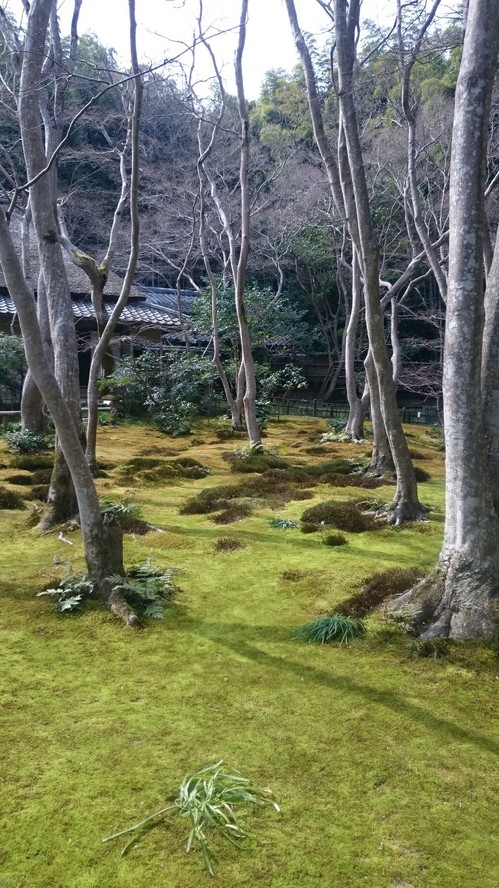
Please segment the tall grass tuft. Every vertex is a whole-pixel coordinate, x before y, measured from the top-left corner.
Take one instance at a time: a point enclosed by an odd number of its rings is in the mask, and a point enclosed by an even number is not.
[[[128,828],[103,839],[104,843],[131,833],[136,833],[120,852],[123,857],[140,838],[143,832],[167,820],[167,813],[175,813],[189,821],[190,827],[185,849],[188,854],[196,842],[202,851],[206,868],[211,875],[215,876],[213,861],[208,846],[206,830],[211,827],[220,835],[237,847],[249,834],[247,830],[243,829],[236,815],[235,807],[246,805],[255,805],[260,806],[270,803],[278,812],[280,808],[272,798],[271,789],[255,786],[247,779],[238,774],[230,774],[222,769],[223,759],[189,775],[185,776],[176,795],[170,796],[171,803]]]
[[[318,618],[310,623],[302,626],[293,631],[292,639],[306,641],[310,643],[314,642],[322,644],[338,641],[341,645],[347,644],[363,634],[365,630],[363,623],[361,621],[354,618],[335,613],[328,616]]]

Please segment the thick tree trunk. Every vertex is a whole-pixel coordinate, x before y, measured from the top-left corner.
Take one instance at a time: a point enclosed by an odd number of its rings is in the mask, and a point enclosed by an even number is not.
[[[109,587],[104,591],[104,580],[122,560],[119,528],[110,535],[104,529],[97,493],[80,443],[79,426],[74,420],[79,411],[79,397],[75,334],[68,286],[57,233],[53,185],[45,174],[31,184],[30,197],[39,252],[40,265],[49,301],[49,310],[54,347],[57,339],[58,348],[55,354],[55,372],[61,380],[60,386],[47,360],[31,291],[24,277],[4,213],[0,211],[0,261],[8,288],[14,301],[22,332],[28,364],[56,427],[57,435],[76,491],[85,556],[89,576],[96,586],[97,593],[106,595],[111,607]],[[52,0],[33,0],[28,16],[20,89],[19,109],[24,154],[29,178],[33,179],[45,169],[47,160],[42,143],[37,93],[40,85],[46,34],[52,7]],[[132,611],[125,615],[126,622],[132,626],[137,619]],[[69,388],[63,390],[62,385],[71,376]]]
[[[430,577],[395,602],[392,609],[398,612],[408,610],[415,624],[426,636],[443,635],[461,639],[472,637],[494,638],[498,633],[499,601],[499,530],[494,498],[497,481],[489,472],[494,464],[498,431],[496,306],[497,302],[496,254],[490,273],[485,330],[484,317],[482,228],[485,164],[492,85],[496,71],[499,48],[499,17],[495,0],[476,0],[470,6],[460,71],[456,91],[451,160],[449,266],[443,385],[446,440],[446,515],[443,547],[436,570]]]

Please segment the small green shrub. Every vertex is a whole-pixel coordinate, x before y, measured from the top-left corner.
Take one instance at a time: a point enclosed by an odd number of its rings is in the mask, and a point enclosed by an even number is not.
[[[291,519],[277,517],[270,520],[268,524],[272,527],[282,529],[295,529],[300,527],[299,523]]]
[[[103,516],[112,517],[120,527],[124,533],[145,534],[150,530],[149,526],[146,522],[142,520],[140,506],[130,503],[125,499],[115,501],[108,498],[104,498],[100,500],[100,505]]]
[[[326,545],[331,547],[335,547],[342,546],[347,544],[347,540],[343,534],[339,533],[337,534],[328,534],[323,537],[322,542]]]
[[[26,508],[24,500],[16,491],[12,491],[3,486],[0,486],[0,509],[11,510],[22,510]]]
[[[296,640],[302,640],[311,643],[313,642],[322,644],[337,641],[342,645],[346,644],[365,633],[365,628],[362,622],[355,618],[335,613],[329,616],[318,618],[310,623],[296,629],[293,633],[292,638]]]
[[[33,432],[20,430],[18,431],[8,432],[5,437],[7,442],[8,449],[12,452],[18,454],[26,454],[41,453],[47,450],[47,445],[44,437]]]
[[[122,850],[121,857],[140,839],[143,832],[167,820],[167,815],[174,812],[191,823],[185,851],[189,853],[196,841],[202,852],[205,865],[210,875],[215,876],[212,857],[209,851],[206,834],[207,828],[212,829],[236,847],[248,836],[248,832],[243,829],[236,815],[236,809],[243,805],[263,806],[270,803],[277,811],[281,810],[274,800],[270,789],[255,786],[247,779],[237,774],[230,774],[222,770],[223,759],[214,764],[185,776],[177,793],[169,796],[170,804],[130,827],[103,839],[104,843],[134,832],[135,834]]]
[[[222,537],[215,541],[214,546],[215,551],[220,552],[230,552],[239,550],[245,548],[246,545],[243,541],[233,537]]]
[[[429,458],[428,455],[416,449],[410,448],[409,451],[410,456],[412,460],[426,460]]]

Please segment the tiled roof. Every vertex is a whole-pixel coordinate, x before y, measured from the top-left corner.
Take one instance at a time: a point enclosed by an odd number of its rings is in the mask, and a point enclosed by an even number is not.
[[[174,318],[178,318],[177,294],[177,290],[172,288],[150,287],[138,284],[137,288],[146,298],[148,303],[165,309],[173,313]],[[182,313],[188,316],[191,313],[194,301],[198,295],[197,291],[193,290],[183,289],[180,297]]]
[[[146,299],[135,298],[123,309],[119,323],[178,329],[180,325],[176,317],[162,308],[149,306]],[[72,299],[75,320],[91,319],[95,317],[91,301],[77,297]],[[0,314],[11,315],[15,313],[14,303],[10,297],[5,295],[0,295]],[[115,303],[106,300],[104,304],[108,312],[112,311]]]

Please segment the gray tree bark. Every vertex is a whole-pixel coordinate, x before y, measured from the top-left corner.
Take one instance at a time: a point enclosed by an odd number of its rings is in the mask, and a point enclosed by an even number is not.
[[[124,574],[121,530],[111,523],[103,522],[98,497],[81,444],[79,427],[75,422],[74,386],[64,391],[56,375],[77,373],[76,343],[71,305],[56,223],[53,189],[50,177],[40,174],[47,164],[40,128],[40,111],[37,98],[44,56],[44,49],[49,17],[53,12],[52,0],[33,0],[29,10],[22,68],[20,110],[23,147],[30,185],[30,199],[42,273],[48,297],[52,334],[58,345],[55,355],[55,372],[49,366],[30,288],[25,280],[4,213],[0,211],[0,263],[19,318],[29,368],[53,419],[61,449],[76,494],[87,568],[96,594],[129,625],[137,625],[136,614],[112,587],[108,577],[114,573]]]
[[[334,14],[338,71],[339,102],[346,144],[346,148],[355,202],[356,225],[349,228],[360,260],[364,283],[364,290],[368,336],[378,384],[381,411],[397,476],[397,490],[390,512],[389,523],[398,524],[405,520],[422,520],[427,512],[419,502],[414,471],[399,415],[391,367],[385,344],[383,317],[380,304],[378,248],[370,214],[370,205],[355,108],[353,83],[356,41],[358,32],[360,0],[334,0]]]
[[[499,10],[495,0],[470,0],[462,59],[456,90],[451,163],[449,261],[447,316],[444,356],[444,413],[446,436],[446,514],[443,546],[436,569],[431,575],[395,602],[392,609],[407,612],[424,637],[443,635],[458,639],[474,637],[493,638],[498,633],[499,597],[499,537],[496,493],[497,489],[496,456],[499,451],[498,342],[497,312],[499,259],[497,245],[484,299],[484,275],[482,233],[486,152],[492,87],[496,71],[499,49]]]

